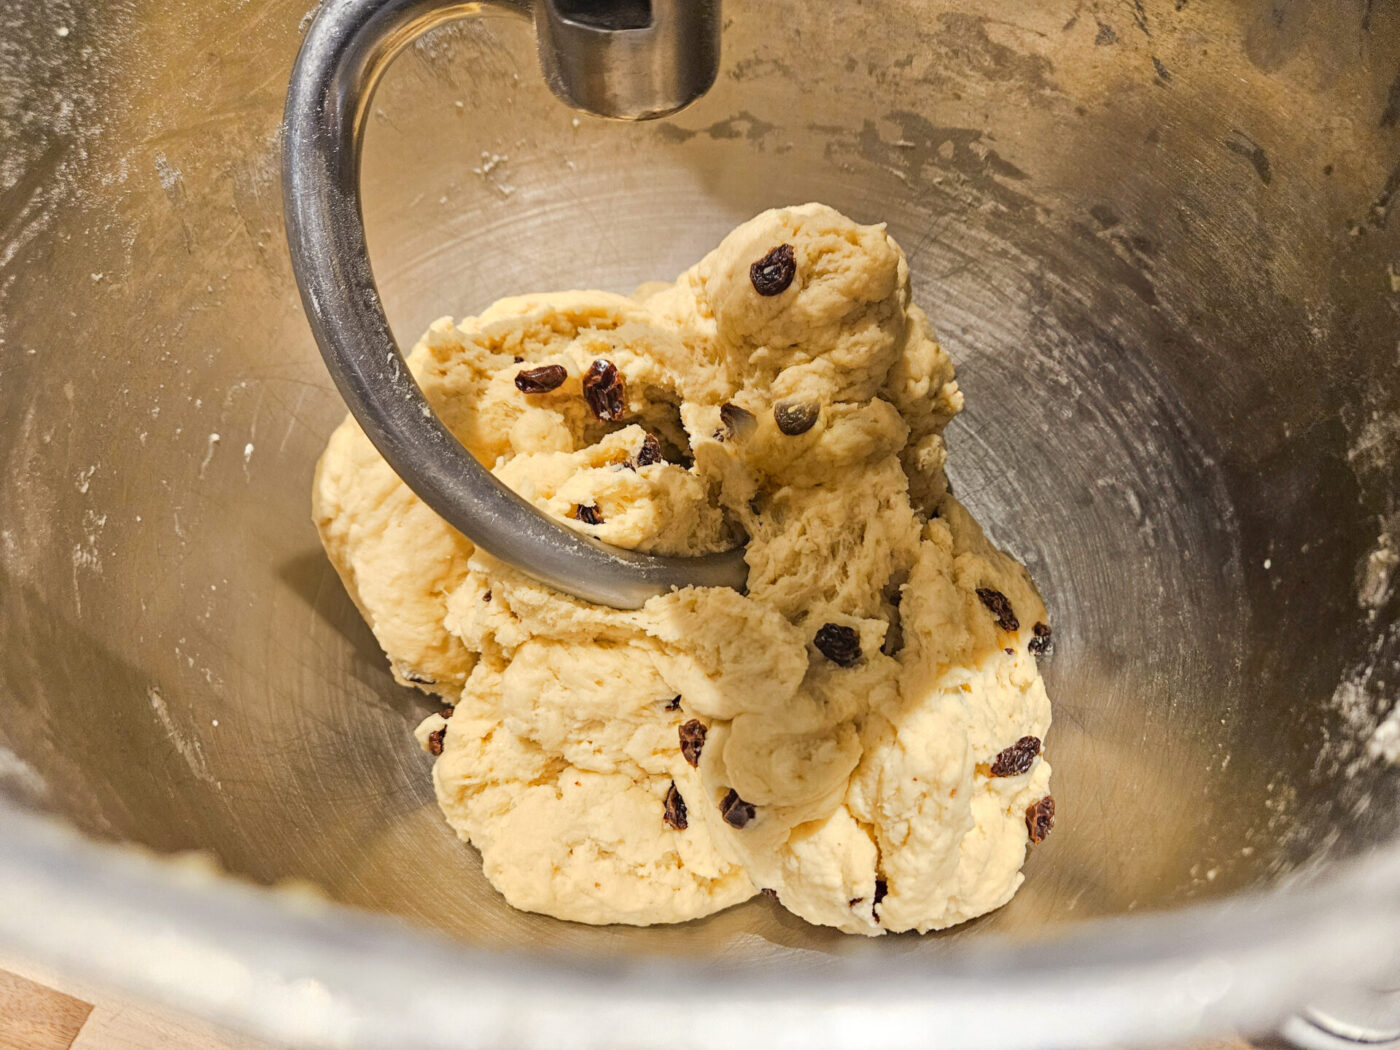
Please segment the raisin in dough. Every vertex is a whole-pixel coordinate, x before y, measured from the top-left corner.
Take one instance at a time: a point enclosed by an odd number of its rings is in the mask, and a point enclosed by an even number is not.
[[[742,225],[675,283],[643,286],[634,298],[599,292],[530,295],[499,301],[475,319],[436,322],[408,358],[426,396],[454,434],[507,484],[564,525],[623,547],[677,555],[719,551],[747,539],[749,593],[692,588],[653,599],[638,611],[603,609],[550,590],[473,548],[406,489],[350,419],[333,434],[314,479],[314,515],[327,551],[401,680],[443,697],[456,711],[424,721],[418,739],[435,754],[435,791],[450,826],[480,850],[487,876],[513,906],[582,922],[649,924],[702,917],[766,889],[802,918],[860,934],[945,928],[1003,905],[1018,888],[1028,840],[1026,810],[1047,794],[1050,768],[1041,756],[1015,775],[991,776],[994,758],[1025,736],[1045,737],[1050,707],[1031,649],[1046,610],[1022,566],[992,545],[945,485],[943,429],[963,404],[951,364],[910,295],[906,258],[881,226],[861,226],[823,205],[769,211]],[[611,362],[626,382],[622,418],[600,420],[583,393],[584,374],[597,360]],[[779,245],[791,245],[795,271],[785,290],[758,295],[749,268]],[[522,393],[515,376],[546,364],[564,367],[563,384],[542,393]],[[831,623],[847,644],[836,661],[816,646],[817,631]],[[682,725],[706,732],[694,766],[680,748]],[[684,828],[664,819],[672,786],[685,805]],[[788,415],[813,424],[797,434],[774,421],[779,403]]]

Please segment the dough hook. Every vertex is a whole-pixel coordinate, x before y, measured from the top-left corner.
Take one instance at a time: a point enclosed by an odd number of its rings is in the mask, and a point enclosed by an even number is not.
[[[468,3],[437,0],[330,0],[310,25],[293,69],[284,117],[283,183],[286,226],[292,262],[308,319],[328,369],[355,419],[400,478],[440,516],[486,552],[552,587],[609,607],[636,608],[651,597],[686,585],[743,587],[747,576],[742,549],[696,558],[665,557],[624,550],[584,536],[550,519],[501,483],[439,421],[410,373],[383,311],[368,256],[358,179],[363,126],[377,82],[394,57],[418,36],[441,23],[494,8],[534,18],[542,70],[553,93],[571,106],[614,119],[641,120],[673,113],[706,92],[717,74],[720,29],[719,0],[496,0]]]

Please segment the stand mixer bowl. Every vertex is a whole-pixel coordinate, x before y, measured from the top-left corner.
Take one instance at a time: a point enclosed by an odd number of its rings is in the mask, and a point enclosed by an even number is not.
[[[17,1],[0,15],[0,639],[0,942],[264,1034],[309,1045],[402,1046],[884,1044],[1013,1047],[1160,1043],[1226,1029],[1265,1033],[1312,1002],[1293,1039],[1344,1038],[1330,1005],[1400,984],[1400,346],[1400,166],[1400,10],[1378,4],[913,2],[728,5],[716,86],[683,113],[638,125],[603,121],[562,108],[539,75],[529,23],[489,13],[433,32],[394,62],[369,113],[362,165],[366,230],[384,307],[399,340],[521,290],[631,286],[681,271],[742,219],[769,206],[820,199],[863,221],[885,220],[909,255],[915,293],[956,362],[969,407],[948,432],[957,495],[1030,570],[1049,602],[1057,649],[1047,664],[1059,823],[1007,908],[944,935],[857,941],[804,925],[761,898],[696,924],[656,929],[585,928],[508,910],[440,819],[411,728],[433,705],[397,686],[319,547],[307,510],[311,465],[345,408],[315,352],[283,242],[278,121],[306,5],[273,0],[138,7]],[[299,880],[358,912],[177,870],[112,845],[199,852],[255,884]]]

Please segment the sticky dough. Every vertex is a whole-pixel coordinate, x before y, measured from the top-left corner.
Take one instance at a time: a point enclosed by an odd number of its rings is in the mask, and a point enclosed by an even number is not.
[[[455,706],[418,727],[419,742],[435,753],[435,791],[450,827],[480,850],[486,874],[512,906],[585,923],[644,924],[692,920],[772,889],[783,906],[810,921],[862,934],[945,928],[1001,906],[1017,891],[1028,841],[1027,811],[1048,794],[1050,768],[1038,750],[1009,775],[996,758],[1025,737],[1045,738],[1051,710],[1035,660],[1046,610],[1022,566],[992,545],[946,487],[942,430],[963,405],[951,364],[910,295],[906,257],[881,226],[861,226],[821,204],[765,212],[744,224],[674,283],[643,286],[634,297],[577,291],[506,298],[459,325],[437,321],[408,358],[425,395],[455,435],[513,489],[566,526],[629,549],[693,555],[747,543],[749,590],[688,589],[653,599],[637,612],[597,607],[549,589],[486,555],[445,524],[398,479],[350,419],[333,434],[314,478],[314,516],[327,552],[389,658],[396,677]],[[622,418],[601,420],[584,395],[583,378],[595,361],[612,362],[626,383]],[[779,245],[791,246],[792,282],[777,294],[758,295],[750,267]],[[516,376],[545,365],[563,366],[563,384],[543,393],[522,393]],[[775,405],[792,417],[816,416],[809,430],[792,435],[777,426]],[[694,767],[679,745],[699,724],[705,735]]]

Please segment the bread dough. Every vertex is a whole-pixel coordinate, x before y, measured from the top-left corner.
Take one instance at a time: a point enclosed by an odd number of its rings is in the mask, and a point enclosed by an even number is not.
[[[771,889],[783,906],[810,921],[861,934],[945,928],[1003,905],[1020,885],[1030,809],[1047,794],[1050,769],[1035,743],[1010,773],[996,758],[1024,737],[1045,738],[1051,710],[1036,663],[1046,609],[1022,566],[992,545],[945,485],[943,428],[963,405],[951,364],[910,295],[906,257],[881,226],[859,225],[824,205],[765,211],[673,283],[643,286],[633,298],[596,291],[530,295],[499,301],[475,319],[436,322],[408,358],[426,397],[454,434],[507,484],[566,526],[628,548],[674,554],[715,552],[747,540],[749,592],[691,588],[655,598],[635,612],[598,607],[554,591],[490,558],[440,520],[395,476],[351,419],[334,432],[314,478],[314,516],[326,549],[401,680],[443,697],[456,711],[426,719],[417,736],[433,752],[436,794],[451,827],[480,850],[487,876],[513,906],[582,922],[647,924],[695,919]],[[600,420],[583,394],[583,377],[596,360],[611,362],[626,380],[623,418]],[[787,244],[796,270],[784,291],[758,295],[750,266]],[[518,373],[559,364],[566,377],[553,391],[522,393]],[[693,767],[680,743],[699,723],[705,735]]]

